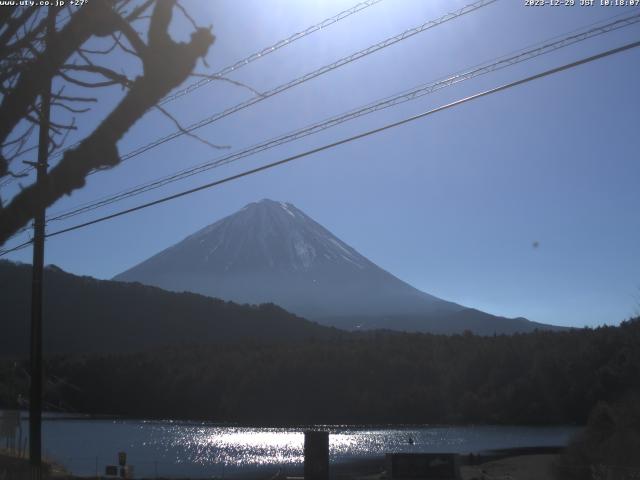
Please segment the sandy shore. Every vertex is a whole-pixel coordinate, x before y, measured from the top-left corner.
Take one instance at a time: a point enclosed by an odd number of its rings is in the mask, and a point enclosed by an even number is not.
[[[525,455],[510,457],[485,463],[480,465],[470,466],[461,466],[462,480],[554,480],[551,467],[554,460],[558,456],[553,454],[544,454],[540,455]]]

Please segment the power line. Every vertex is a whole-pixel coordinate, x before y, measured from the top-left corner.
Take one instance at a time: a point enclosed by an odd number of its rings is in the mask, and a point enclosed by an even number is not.
[[[164,137],[121,156],[121,162],[125,161],[144,152],[189,132],[213,122],[291,88],[297,85],[359,59],[446,22],[489,5],[498,0],[478,0],[433,20],[427,21],[420,25],[409,29],[341,59],[279,86],[259,96],[250,99],[189,126],[185,129],[177,131],[170,135]],[[73,145],[51,156],[54,157],[59,156],[73,146]],[[0,187],[9,183],[13,180],[10,176],[4,183],[0,182]],[[89,175],[96,173],[100,170],[93,170]]]
[[[454,19],[496,2],[498,0],[477,0],[477,1],[451,12],[412,28],[406,30],[398,34],[338,60],[292,80],[219,112],[172,133],[140,147],[121,156],[121,163],[185,134],[203,127],[232,114],[256,104],[301,84],[365,57],[376,52]],[[99,172],[95,170],[89,174]]]
[[[211,188],[263,171],[348,143],[400,126],[471,101],[546,77],[585,64],[640,46],[640,40],[622,46],[541,72],[528,77],[480,92],[410,117],[352,136],[292,156],[209,183],[130,208],[83,223],[49,233],[46,237],[51,237],[63,234],[160,204],[203,190]],[[0,256],[23,247],[32,242],[27,242],[12,249],[0,252]]]
[[[212,77],[221,77],[241,68],[254,61],[259,59],[317,31],[321,30],[333,24],[383,0],[366,0],[354,6],[320,22],[277,42],[230,65],[223,68],[212,75]],[[215,80],[211,78],[204,78],[166,97],[159,102],[161,105],[172,101],[190,93]]]
[[[378,43],[304,75],[260,95],[215,114],[191,125],[138,148],[121,156],[121,163],[149,150],[199,128],[212,123],[231,114],[255,104],[261,101],[321,75],[382,49],[455,18],[493,3],[498,0],[479,0],[433,20],[428,21],[416,27],[410,28],[399,34],[388,38]],[[274,146],[273,142],[286,143],[279,139],[266,142],[271,145],[265,148],[261,145],[250,147],[251,153],[246,150],[230,155],[235,158],[240,158]],[[50,220],[59,220],[67,217],[69,213],[76,213],[77,206],[72,212],[64,212]],[[124,191],[116,195],[120,198],[123,195],[130,195],[129,191]],[[106,204],[112,203],[111,197],[106,197]],[[136,191],[147,186],[135,187]],[[97,169],[88,174],[98,173]],[[93,210],[93,201],[89,205]],[[86,203],[81,208],[84,212]],[[305,136],[311,133],[307,133],[298,137]],[[105,204],[101,199],[100,205]],[[223,160],[229,159],[228,155]],[[179,173],[184,176],[184,171]]]
[[[412,89],[330,118],[303,128],[271,139],[236,152],[180,171],[153,181],[145,183],[99,199],[79,205],[65,211],[53,215],[47,220],[52,221],[64,220],[166,185],[261,152],[266,150],[319,132],[359,117],[416,99],[446,87],[531,59],[596,36],[631,25],[640,21],[640,13],[593,28],[573,31],[573,35],[566,36],[554,41],[539,42],[537,47],[524,49],[489,63],[481,64],[464,71],[456,73],[437,81],[419,86]]]
[[[33,240],[29,240],[27,241],[22,243],[18,245],[8,249],[2,250],[0,250],[0,257],[16,251],[18,251],[24,248],[25,248],[33,243]]]
[[[211,77],[222,77],[243,67],[313,33],[323,29],[384,0],[365,0],[348,9],[344,10],[333,16],[325,19],[305,29],[279,41],[225,67],[212,74]],[[215,78],[204,78],[163,98],[159,103],[160,105],[168,103],[174,100],[191,93],[196,90],[215,80]],[[76,147],[80,142],[76,143],[57,153],[51,156],[57,157],[70,148]],[[13,181],[14,177],[9,177],[4,182],[0,182],[0,187],[7,185]],[[34,167],[26,167],[16,175],[22,175],[27,173]],[[36,145],[19,153],[18,157],[37,148]],[[72,15],[68,15],[55,23],[60,24]]]
[[[139,147],[125,154],[120,157],[121,163],[185,134],[191,132],[276,95],[362,58],[442,24],[496,2],[498,0],[477,0],[477,1],[451,12],[400,33],[352,54],[312,71],[251,98],[192,124],[184,128]],[[57,153],[54,157],[62,155],[67,149]],[[93,170],[89,175],[99,172],[101,170]]]

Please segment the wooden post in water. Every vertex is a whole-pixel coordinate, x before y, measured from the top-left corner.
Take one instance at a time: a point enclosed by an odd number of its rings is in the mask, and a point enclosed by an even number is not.
[[[329,433],[325,431],[306,431],[304,445],[304,476],[305,480],[329,480]]]

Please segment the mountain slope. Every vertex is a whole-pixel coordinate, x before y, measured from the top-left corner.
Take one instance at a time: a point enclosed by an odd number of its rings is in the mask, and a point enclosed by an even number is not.
[[[362,315],[439,313],[461,311],[464,307],[439,299],[418,290],[378,267],[291,204],[265,200],[248,205],[238,212],[207,227],[114,278],[120,281],[135,281],[177,291],[185,290],[244,303],[274,302],[293,312],[308,318],[322,318],[337,315]]]
[[[78,277],[52,266],[45,268],[44,309],[44,342],[46,353],[115,352],[131,352],[168,345],[214,344],[244,341],[253,339],[263,341],[292,341],[335,336],[338,332],[297,317],[274,305],[249,306],[236,304],[191,293],[175,293],[143,285],[99,280],[89,277]],[[2,306],[0,353],[5,356],[23,356],[28,352],[29,336],[31,266],[0,261],[0,302]]]
[[[500,332],[518,331],[530,331],[541,326],[525,321],[514,321],[505,328],[504,319],[448,302],[418,290],[377,266],[291,204],[264,199],[251,204],[186,238],[182,241],[113,278],[122,281],[135,281],[176,291],[188,291],[244,303],[273,302],[292,312],[322,323],[349,326],[356,317],[361,328],[384,328],[413,331],[435,331],[450,333],[466,330]]]

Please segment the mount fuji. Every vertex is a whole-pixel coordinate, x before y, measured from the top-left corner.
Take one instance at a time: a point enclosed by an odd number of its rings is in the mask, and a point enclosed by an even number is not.
[[[467,330],[482,334],[523,332],[554,327],[529,321],[523,318],[509,319],[492,315],[432,296],[415,288],[376,265],[291,204],[265,199],[246,206],[239,211],[210,225],[115,277],[117,281],[138,282],[174,291],[188,291],[241,303],[275,303],[292,312],[322,324],[349,329],[384,329],[441,333],[458,333]]]

